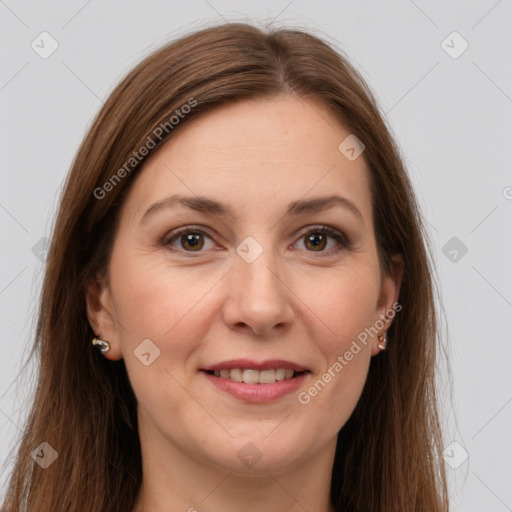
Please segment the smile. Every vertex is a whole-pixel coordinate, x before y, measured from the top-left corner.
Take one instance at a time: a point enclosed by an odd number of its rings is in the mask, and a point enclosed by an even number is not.
[[[279,368],[262,370],[237,368],[231,368],[233,369],[212,370],[207,372],[211,375],[241,383],[252,384],[271,384],[280,381],[291,379],[304,372],[298,372],[292,369]]]
[[[311,372],[308,368],[294,362],[281,359],[275,359],[263,361],[257,361],[249,359],[236,359],[201,368],[200,371],[216,389],[240,401],[252,403],[264,403],[273,402],[298,391],[303,385],[305,379]]]

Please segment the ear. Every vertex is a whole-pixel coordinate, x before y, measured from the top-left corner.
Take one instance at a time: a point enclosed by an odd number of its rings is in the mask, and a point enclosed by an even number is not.
[[[117,323],[115,317],[110,289],[105,279],[98,276],[93,276],[86,281],[85,286],[86,309],[88,320],[92,329],[99,339],[110,342],[110,350],[102,355],[109,360],[118,360],[122,358],[122,354],[120,348]],[[93,344],[91,339],[91,349]]]
[[[384,274],[381,279],[381,284],[374,325],[383,334],[388,330],[392,323],[394,317],[396,305],[394,306],[398,301],[399,294],[403,276],[404,264],[403,258],[401,254],[394,254],[391,258],[390,268],[388,274]],[[378,346],[379,341],[375,335],[372,347],[372,355],[376,355],[381,352]]]

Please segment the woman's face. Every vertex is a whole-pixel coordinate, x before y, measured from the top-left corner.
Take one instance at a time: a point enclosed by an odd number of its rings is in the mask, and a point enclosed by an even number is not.
[[[164,458],[175,451],[209,465],[236,472],[284,469],[313,458],[327,449],[333,454],[337,433],[349,418],[362,392],[371,358],[379,353],[377,336],[369,336],[390,326],[384,319],[398,298],[400,272],[389,278],[380,273],[373,225],[369,173],[363,156],[351,151],[351,138],[338,147],[350,135],[321,104],[286,96],[270,99],[247,100],[220,108],[185,125],[143,165],[123,205],[108,272],[108,280],[87,292],[88,314],[93,329],[112,344],[106,358],[124,360],[138,403],[139,428],[144,451]],[[326,226],[333,234],[321,232]]]

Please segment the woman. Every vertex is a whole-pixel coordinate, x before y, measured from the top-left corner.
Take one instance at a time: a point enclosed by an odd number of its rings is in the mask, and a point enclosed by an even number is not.
[[[398,151],[370,91],[348,60],[315,36],[297,30],[264,31],[246,24],[230,24],[195,32],[156,51],[131,71],[108,98],[79,150],[65,186],[48,256],[35,348],[41,359],[38,386],[2,511],[50,511],[281,510],[392,512],[447,511],[448,505],[434,378],[437,344],[437,328],[426,236],[413,192]]]

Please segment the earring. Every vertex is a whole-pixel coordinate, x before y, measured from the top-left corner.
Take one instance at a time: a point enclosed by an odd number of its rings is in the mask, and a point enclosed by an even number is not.
[[[110,346],[108,342],[101,340],[96,337],[94,337],[92,341],[92,344],[95,345],[99,345],[100,347],[101,353],[105,353],[110,350]]]
[[[379,343],[378,347],[382,350],[386,350],[387,346],[387,338],[385,334],[383,335],[382,333],[378,333],[378,337]]]

